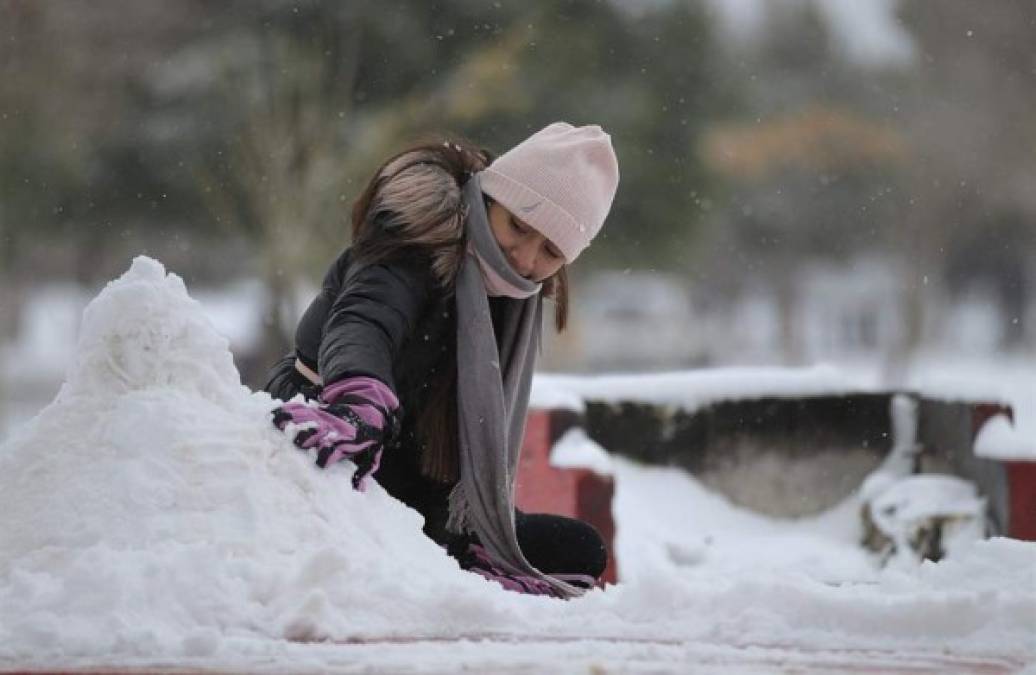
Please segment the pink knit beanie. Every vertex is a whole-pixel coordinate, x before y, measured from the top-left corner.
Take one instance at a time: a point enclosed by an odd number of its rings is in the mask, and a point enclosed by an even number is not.
[[[561,251],[569,263],[575,260],[601,228],[613,201],[619,178],[617,159],[609,135],[596,125],[576,127],[564,122],[554,122],[500,156],[480,173],[482,191],[552,241]]]

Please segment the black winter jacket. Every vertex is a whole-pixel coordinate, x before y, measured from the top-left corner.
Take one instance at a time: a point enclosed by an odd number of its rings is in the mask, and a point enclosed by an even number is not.
[[[295,353],[285,357],[272,369],[265,390],[284,401],[301,392],[311,398],[320,393],[293,366],[296,356],[329,384],[351,375],[363,375],[380,379],[398,395],[402,410],[400,433],[395,442],[384,450],[375,479],[393,496],[419,511],[425,518],[425,534],[445,545],[454,539],[444,530],[448,514],[447,497],[453,485],[440,483],[422,475],[418,465],[421,442],[416,426],[417,416],[433,395],[428,384],[445,368],[452,369],[455,380],[456,325],[455,296],[438,285],[431,271],[431,260],[419,250],[403,251],[392,262],[353,267],[349,248],[331,266],[324,279],[321,290],[300,319],[295,336]],[[491,298],[490,304],[494,319],[507,298]]]

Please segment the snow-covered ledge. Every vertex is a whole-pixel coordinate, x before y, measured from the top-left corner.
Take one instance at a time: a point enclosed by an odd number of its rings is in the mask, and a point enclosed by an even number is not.
[[[873,384],[866,379],[829,365],[817,365],[810,367],[757,367],[715,368],[662,373],[634,374],[582,375],[538,373],[533,380],[530,407],[552,409],[561,408],[581,412],[587,400],[606,402],[633,402],[677,407],[689,413],[716,402],[761,397],[798,397],[838,393],[875,391]]]

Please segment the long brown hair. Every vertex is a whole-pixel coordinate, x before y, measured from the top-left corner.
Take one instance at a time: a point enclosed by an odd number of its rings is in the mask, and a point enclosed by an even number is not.
[[[381,165],[352,207],[353,260],[361,264],[371,264],[386,261],[406,251],[417,250],[430,256],[433,275],[442,288],[452,290],[466,247],[465,224],[468,209],[462,197],[462,187],[472,175],[486,167],[493,159],[491,153],[464,139],[443,137],[428,140],[392,156]],[[456,354],[449,354],[440,372],[428,383],[430,391],[422,410],[416,411],[416,424],[420,445],[420,467],[424,475],[443,483],[453,482],[459,478],[457,447]],[[554,324],[559,333],[566,327],[569,307],[567,270],[563,265],[557,273],[543,282],[543,295],[554,302]]]
[[[470,176],[486,167],[494,158],[490,152],[465,139],[440,137],[415,145],[391,157],[380,166],[352,207],[352,231],[354,259],[366,265],[390,259],[406,249],[421,249],[431,255],[433,273],[442,287],[452,288],[466,244],[464,229],[466,210],[461,189]],[[560,332],[566,328],[569,308],[567,268],[563,265],[556,274],[544,281],[543,295],[554,302],[555,328]]]

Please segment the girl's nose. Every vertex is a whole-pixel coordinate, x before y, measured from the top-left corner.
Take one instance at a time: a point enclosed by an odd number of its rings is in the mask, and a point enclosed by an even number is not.
[[[510,255],[511,264],[518,273],[527,278],[531,277],[535,263],[536,253],[535,248],[523,243],[511,248]]]

